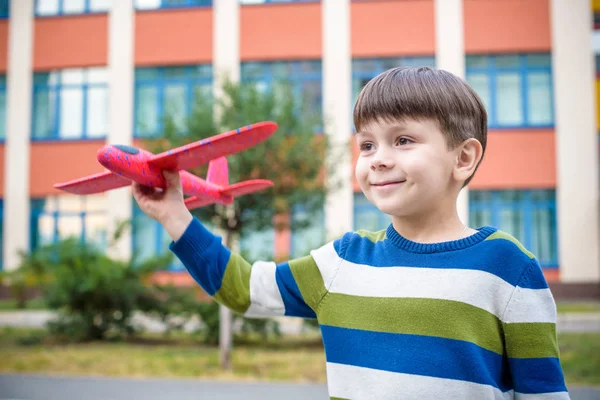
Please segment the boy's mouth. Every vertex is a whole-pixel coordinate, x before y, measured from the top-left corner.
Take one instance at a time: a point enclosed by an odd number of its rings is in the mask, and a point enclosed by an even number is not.
[[[371,185],[377,187],[385,187],[395,185],[397,185],[405,182],[405,180],[397,180],[395,181],[385,181],[376,183],[372,183]]]

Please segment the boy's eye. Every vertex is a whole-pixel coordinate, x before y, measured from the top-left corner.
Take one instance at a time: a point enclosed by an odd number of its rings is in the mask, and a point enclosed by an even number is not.
[[[411,143],[411,140],[403,137],[398,139],[397,143],[402,146]]]
[[[369,151],[373,149],[373,144],[369,142],[366,142],[360,145],[360,150],[363,151]]]

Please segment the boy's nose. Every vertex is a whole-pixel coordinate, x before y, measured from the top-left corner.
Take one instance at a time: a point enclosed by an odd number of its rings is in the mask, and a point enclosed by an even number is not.
[[[378,157],[373,159],[370,166],[373,171],[378,170],[385,169],[389,168],[393,166],[394,162],[393,160],[389,158],[384,158]]]

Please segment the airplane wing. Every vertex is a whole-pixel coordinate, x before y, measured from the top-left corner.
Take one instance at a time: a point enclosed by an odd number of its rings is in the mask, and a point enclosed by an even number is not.
[[[151,158],[148,162],[152,165],[162,169],[182,170],[187,170],[207,163],[211,160],[224,156],[230,155],[244,150],[257,144],[267,139],[277,128],[277,123],[267,121],[251,125],[205,139],[158,154]]]
[[[131,181],[112,172],[108,171],[106,172],[100,173],[81,178],[67,182],[54,185],[54,188],[70,193],[80,195],[85,195],[99,193],[118,188],[124,187],[130,185]]]
[[[234,197],[241,196],[250,193],[263,190],[269,187],[274,186],[273,182],[266,180],[249,180],[230,185],[225,187],[221,192],[221,193],[226,195],[230,195]]]

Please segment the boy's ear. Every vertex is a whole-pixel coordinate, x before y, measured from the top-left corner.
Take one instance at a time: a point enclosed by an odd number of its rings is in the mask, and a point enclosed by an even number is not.
[[[470,178],[475,172],[482,157],[483,151],[481,143],[476,138],[469,138],[457,147],[456,159],[456,163],[453,174],[455,179],[463,182]]]

